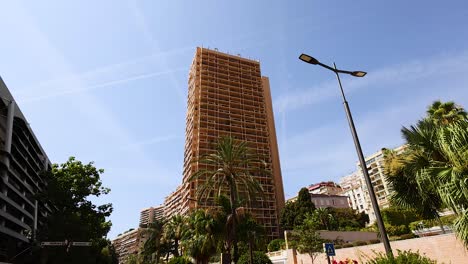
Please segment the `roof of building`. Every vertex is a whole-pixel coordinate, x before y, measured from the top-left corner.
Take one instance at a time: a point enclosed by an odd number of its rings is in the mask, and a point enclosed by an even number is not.
[[[334,187],[339,187],[339,185],[332,181],[327,181],[329,182],[322,182],[315,184],[309,185],[308,189],[310,190],[314,190],[319,188],[323,186]]]
[[[348,198],[348,196],[340,195],[336,195],[320,194],[310,194],[312,198],[315,197],[331,197]]]

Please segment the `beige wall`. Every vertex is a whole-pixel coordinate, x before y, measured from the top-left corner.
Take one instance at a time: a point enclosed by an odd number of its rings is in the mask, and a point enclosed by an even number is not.
[[[318,231],[318,232],[323,239],[332,240],[342,239],[342,240],[346,242],[363,241],[368,241],[376,239],[378,239],[377,233],[375,232],[371,232],[351,231]]]
[[[391,244],[394,254],[397,254],[397,250],[410,250],[414,252],[418,251],[423,254],[439,263],[468,263],[468,252],[461,241],[457,240],[454,234],[443,235],[435,236],[411,239],[391,242]],[[375,255],[374,251],[377,252],[384,252],[383,244],[376,244],[358,247],[340,249],[336,250],[336,255],[335,259],[339,261],[348,258],[356,260],[360,263],[365,263],[367,256],[371,257]],[[296,264],[308,264],[312,263],[310,256],[306,254],[296,254]],[[327,262],[325,254],[321,254],[315,259],[314,264],[326,264]],[[287,254],[287,260],[283,263],[288,264],[294,264],[294,258],[291,250],[288,250]]]

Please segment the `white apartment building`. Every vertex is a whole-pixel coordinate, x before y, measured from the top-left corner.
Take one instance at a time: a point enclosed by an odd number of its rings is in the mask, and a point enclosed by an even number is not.
[[[363,178],[360,173],[356,172],[342,178],[340,182],[340,186],[341,186],[343,190],[340,194],[348,197],[349,204],[351,208],[360,212],[364,212],[369,215],[370,221],[371,222],[375,221],[375,216],[373,212],[370,200],[366,198],[367,192],[365,183]]]
[[[365,211],[369,216],[371,224],[375,221],[375,215],[371,203],[369,195],[360,164],[356,162],[357,166],[357,171],[349,175],[342,178],[339,185],[344,189],[342,194],[348,196],[352,207],[360,212]],[[383,149],[365,158],[368,171],[380,209],[386,208],[390,206],[391,187],[386,180],[384,172],[384,158],[383,153],[384,149]],[[402,153],[406,146],[404,145],[393,149],[398,153]]]

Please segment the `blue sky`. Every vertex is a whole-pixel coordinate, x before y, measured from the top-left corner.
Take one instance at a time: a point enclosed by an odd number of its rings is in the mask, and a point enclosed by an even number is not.
[[[296,1],[116,1],[34,1],[6,1],[0,9],[0,73],[52,161],[62,162],[72,155],[83,161],[95,161],[97,167],[106,169],[102,182],[113,190],[107,197],[100,198],[99,202],[111,201],[114,205],[110,237],[137,225],[140,209],[160,203],[181,182],[186,107],[187,75],[197,45],[261,60],[262,75],[270,76],[285,192],[288,197],[293,196],[300,187],[324,180],[336,180],[354,170],[357,159],[334,75],[323,69],[302,63],[297,58],[303,51],[330,65],[335,61],[342,69],[368,71],[366,78],[342,78],[365,154],[370,154],[384,147],[395,147],[402,143],[399,131],[402,125],[409,125],[424,115],[425,107],[436,99],[451,100],[468,107],[468,35],[467,31],[468,5],[466,1]]]

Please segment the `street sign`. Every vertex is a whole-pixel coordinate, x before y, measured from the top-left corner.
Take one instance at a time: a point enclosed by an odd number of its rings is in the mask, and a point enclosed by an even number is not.
[[[92,242],[72,242],[72,246],[91,246]]]
[[[41,242],[41,246],[65,246],[66,244],[66,242],[56,241],[58,242]]]
[[[332,243],[324,243],[324,247],[326,255],[329,256],[334,256],[336,255],[335,252],[334,244]]]

